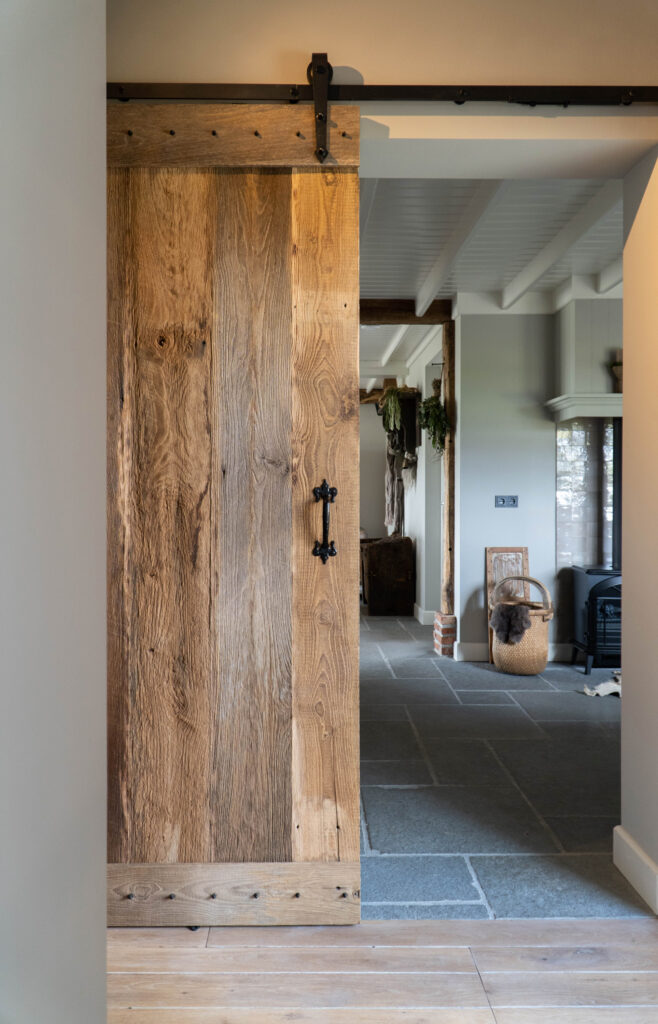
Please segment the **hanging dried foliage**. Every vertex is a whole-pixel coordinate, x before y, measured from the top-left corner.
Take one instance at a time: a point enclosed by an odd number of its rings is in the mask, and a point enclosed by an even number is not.
[[[402,421],[402,414],[400,398],[400,389],[397,387],[389,387],[384,393],[379,403],[380,408],[382,413],[384,430],[388,433],[401,430]]]
[[[439,455],[444,454],[446,438],[451,428],[445,405],[441,398],[441,380],[436,378],[433,382],[433,394],[421,403],[419,409],[419,426],[428,432],[431,444]]]

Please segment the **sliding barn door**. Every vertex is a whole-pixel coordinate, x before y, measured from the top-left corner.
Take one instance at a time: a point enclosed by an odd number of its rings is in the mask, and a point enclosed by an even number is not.
[[[358,700],[358,112],[353,108],[334,108],[329,123],[333,162],[321,168],[315,160],[311,109],[127,104],[109,109],[109,313],[108,524],[109,568],[109,921],[115,925],[349,923],[359,920]],[[328,531],[337,553],[325,560],[312,552],[323,541],[323,504],[313,493],[324,481],[337,490]]]

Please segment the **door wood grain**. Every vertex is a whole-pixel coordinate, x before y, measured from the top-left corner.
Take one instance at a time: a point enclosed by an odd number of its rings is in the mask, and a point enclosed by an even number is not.
[[[157,165],[115,167],[108,170],[108,625],[109,811],[108,856],[114,886],[108,904],[111,923],[157,924],[347,922],[359,919],[358,708],[358,179],[355,168],[166,166],[166,152]],[[267,915],[243,903],[241,894],[208,912],[195,897],[184,904],[162,899],[159,869],[176,866],[177,884],[193,886],[204,864],[242,886],[267,891],[268,864],[272,883]],[[277,888],[277,866],[303,869],[319,861],[336,864],[334,898],[311,888],[292,910]],[[321,532],[321,510],[312,493],[325,477],[339,491],[330,527],[339,554],[325,565],[311,551]],[[145,894],[137,914],[115,879],[131,866],[139,867]],[[349,865],[349,899],[341,899],[339,864]]]

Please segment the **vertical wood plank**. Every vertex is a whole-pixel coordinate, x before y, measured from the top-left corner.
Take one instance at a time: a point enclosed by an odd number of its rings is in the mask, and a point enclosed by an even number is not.
[[[128,856],[132,839],[132,822],[128,799],[128,737],[130,700],[127,679],[129,639],[124,592],[125,566],[129,551],[129,532],[125,504],[130,488],[133,419],[130,401],[125,400],[126,391],[132,393],[127,383],[134,377],[134,347],[129,306],[129,216],[130,172],[108,168],[108,268],[107,398],[107,661],[108,683],[107,694],[108,762],[108,860],[112,862]]]
[[[110,260],[110,275],[126,275],[110,287],[112,364],[121,374],[111,396],[112,468],[110,558],[117,560],[110,574],[110,609],[123,637],[120,657],[111,657],[109,686],[114,722],[122,715],[123,741],[115,748],[110,810],[120,818],[110,822],[110,858],[114,861],[160,862],[206,860],[209,852],[210,708],[211,627],[210,604],[210,419],[208,406],[213,246],[211,227],[213,219],[212,174],[142,169],[129,171],[128,185],[115,194],[113,239],[121,231],[125,269],[119,272],[116,259]],[[123,606],[120,610],[116,587],[121,587]]]
[[[293,860],[359,860],[358,765],[358,584],[359,580],[358,371],[358,177],[353,171],[294,171],[293,176],[292,221],[293,353],[293,568],[292,801]],[[335,539],[338,554],[325,565],[311,553],[315,539],[321,537],[321,505],[315,503],[312,491],[324,478],[339,491],[332,513],[330,539]]]
[[[451,427],[447,435],[443,463],[443,477],[444,499],[442,538],[442,579],[441,612],[447,615],[454,615],[454,551],[455,525],[455,439],[456,423],[455,378],[455,328],[454,321],[449,321],[443,325],[444,399],[446,410]]]
[[[217,632],[215,669],[219,683],[218,717],[213,755],[212,856],[215,861],[282,861],[291,860],[291,662],[292,658],[291,553],[292,483],[291,432],[290,173],[261,171],[251,173],[217,172],[218,214],[215,296],[217,312],[212,402],[216,417],[214,469],[218,497],[213,503],[213,545],[218,553],[214,615]]]

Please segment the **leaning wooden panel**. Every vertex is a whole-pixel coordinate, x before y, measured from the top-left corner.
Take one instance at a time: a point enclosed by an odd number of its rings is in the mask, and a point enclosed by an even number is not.
[[[108,166],[246,167],[281,167],[304,166],[317,167],[314,110],[308,104],[273,105],[164,103],[109,101],[107,112]],[[357,107],[329,106],[328,141],[330,153],[324,166],[357,167],[359,162],[359,111]]]
[[[291,685],[292,663],[291,527],[292,509],[291,396],[290,205],[291,173],[261,170],[254,173],[217,171],[217,226],[214,292],[217,314],[215,319],[211,399],[213,422],[213,470],[212,537],[217,566],[213,580],[213,612],[217,641],[212,657],[218,685],[218,705],[213,714],[213,759],[210,861],[291,861]]]
[[[293,648],[293,743],[292,750],[293,828],[293,856],[296,861],[358,860],[359,852],[358,758],[359,427],[358,356],[358,177],[354,171],[301,171],[293,174],[293,216],[292,257],[294,320],[293,351]],[[315,540],[322,538],[322,505],[314,500],[313,489],[325,480],[339,492],[331,510],[330,540],[335,540],[337,555],[324,563],[312,554]]]
[[[111,367],[109,427],[110,524],[109,623],[112,652],[109,663],[110,742],[110,790],[109,859],[115,861],[208,860],[210,844],[211,710],[214,706],[210,654],[213,643],[210,602],[210,534],[211,450],[209,397],[214,201],[211,173],[140,169],[120,172],[111,190],[110,317]],[[123,239],[120,257],[114,240]]]
[[[320,920],[328,924],[350,924],[358,922],[360,914],[359,863],[281,864],[190,864],[111,864],[108,868],[108,925],[118,927],[152,925],[180,926],[217,925],[310,925]]]

